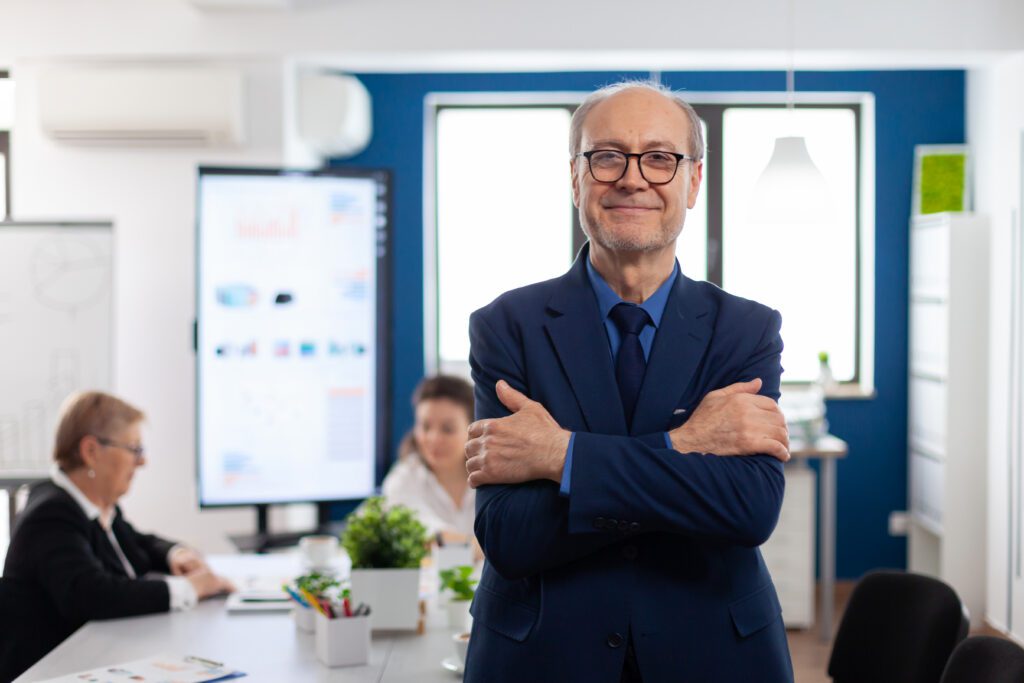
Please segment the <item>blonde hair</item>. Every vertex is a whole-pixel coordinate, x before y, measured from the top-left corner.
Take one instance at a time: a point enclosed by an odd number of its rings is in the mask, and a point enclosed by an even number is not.
[[[130,404],[112,395],[96,391],[86,391],[73,394],[67,397],[61,407],[54,448],[54,459],[63,471],[69,472],[81,467],[83,463],[79,449],[80,442],[85,436],[108,437],[112,433],[141,421],[146,417],[143,412]]]

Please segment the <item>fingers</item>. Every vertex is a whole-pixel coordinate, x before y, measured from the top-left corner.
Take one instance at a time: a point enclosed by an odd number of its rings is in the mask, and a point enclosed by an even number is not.
[[[468,435],[470,439],[475,439],[483,436],[486,432],[488,424],[491,420],[479,420],[470,424],[468,431]]]
[[[496,392],[499,399],[505,407],[513,413],[517,412],[528,405],[531,401],[527,396],[513,388],[504,380],[499,380],[496,385]]]
[[[749,381],[735,383],[715,391],[723,395],[728,395],[741,393],[756,394],[761,390],[762,382],[760,378],[755,378]]]
[[[760,452],[774,457],[784,463],[789,461],[791,456],[787,447],[781,443],[769,437],[764,437],[765,448]]]

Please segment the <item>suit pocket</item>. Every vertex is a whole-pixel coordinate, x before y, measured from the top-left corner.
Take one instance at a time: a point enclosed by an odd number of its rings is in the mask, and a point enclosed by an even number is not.
[[[730,604],[729,608],[733,623],[739,636],[745,638],[768,626],[781,616],[781,607],[772,584],[769,584],[755,592]]]
[[[515,601],[484,587],[478,587],[470,610],[475,620],[484,626],[496,632],[519,642],[524,641],[529,635],[538,617],[538,611],[520,602]]]

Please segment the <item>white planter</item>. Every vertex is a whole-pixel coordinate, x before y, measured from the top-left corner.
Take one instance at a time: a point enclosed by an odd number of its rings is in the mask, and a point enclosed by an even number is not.
[[[420,569],[351,569],[351,591],[353,608],[360,603],[365,603],[371,607],[370,621],[372,630],[416,630],[420,620],[419,599]]]
[[[314,617],[317,612],[312,608],[304,607],[300,605],[295,605],[292,610],[293,617],[297,630],[304,633],[314,633],[315,623]]]
[[[330,619],[318,612],[315,616],[315,649],[318,660],[328,667],[359,665],[368,663],[370,647],[370,626],[368,617],[342,617]]]
[[[446,609],[448,617],[448,624],[451,629],[458,632],[470,631],[472,623],[472,618],[470,614],[470,608],[471,600],[449,600],[446,605]]]

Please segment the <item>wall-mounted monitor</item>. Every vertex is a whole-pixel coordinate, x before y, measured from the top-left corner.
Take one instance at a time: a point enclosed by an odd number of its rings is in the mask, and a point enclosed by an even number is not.
[[[200,167],[198,176],[197,223],[196,421],[198,490],[201,507],[216,506],[354,500],[373,494],[388,449],[388,350],[389,176],[386,171],[337,169],[302,171]]]

